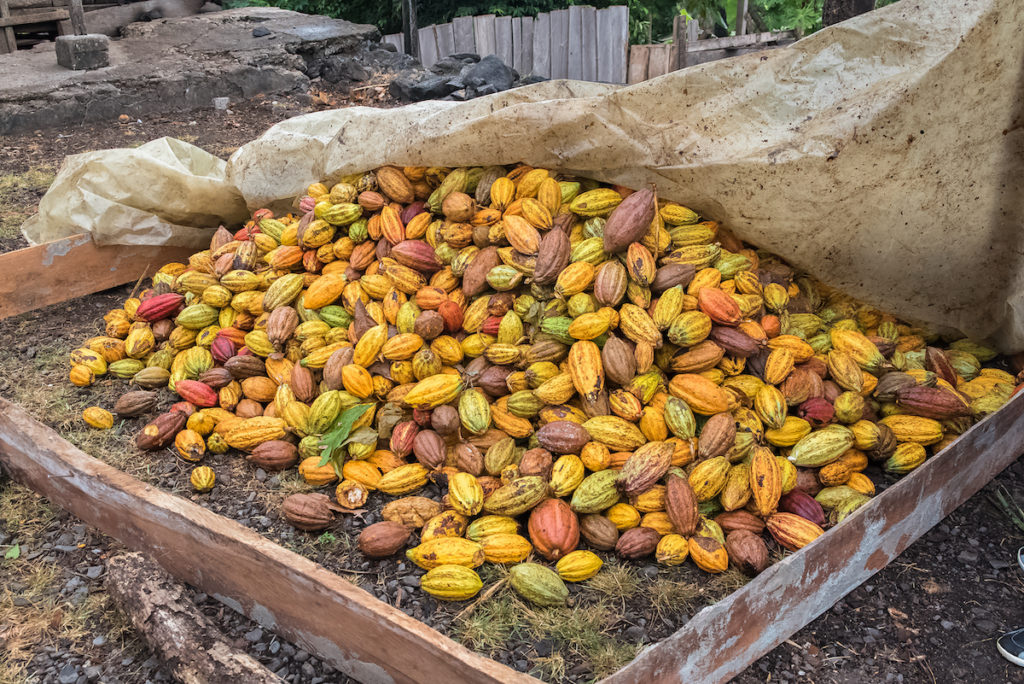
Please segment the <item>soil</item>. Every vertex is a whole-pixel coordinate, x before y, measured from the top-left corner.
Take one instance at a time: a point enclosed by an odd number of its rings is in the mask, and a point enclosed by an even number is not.
[[[217,472],[217,487],[207,495],[195,494],[188,485],[189,465],[167,452],[140,453],[130,441],[145,419],[117,423],[114,430],[100,432],[84,427],[78,416],[89,405],[109,406],[126,388],[126,382],[108,379],[84,390],[66,383],[66,354],[96,332],[102,313],[121,304],[131,288],[123,287],[0,322],[0,396],[16,401],[81,448],[145,480],[241,522],[282,545],[311,558],[418,619],[511,666],[551,680],[586,681],[612,673],[644,646],[670,634],[703,606],[725,595],[745,581],[733,571],[713,579],[687,566],[669,569],[642,562],[624,565],[607,558],[600,583],[574,588],[571,610],[538,612],[525,606],[505,587],[467,616],[453,619],[465,605],[440,605],[418,589],[420,570],[410,563],[368,561],[354,549],[354,532],[377,520],[384,497],[373,495],[361,516],[340,516],[324,534],[299,533],[279,519],[276,506],[285,495],[308,488],[293,471],[277,475],[254,468],[235,455],[210,455],[203,461]],[[1001,659],[993,640],[1004,631],[1024,624],[1024,576],[1014,559],[1024,535],[991,499],[1000,486],[1024,505],[1024,463],[1019,460],[886,568],[804,629],[751,666],[736,681],[890,682],[1024,682],[1024,671]],[[123,547],[15,483],[0,480],[0,550],[18,549],[18,556],[0,562],[0,681],[135,682],[168,680],[168,674],[112,606],[102,587],[106,560]],[[223,157],[277,121],[309,109],[297,103],[256,101],[227,114],[213,111],[8,137],[2,178],[32,176],[30,181],[0,184],[3,216],[30,213],[65,154],[138,143],[173,134]],[[229,637],[289,682],[348,681],[341,673],[208,597],[194,592],[193,599]],[[0,233],[0,252],[25,246],[20,237]],[[490,568],[484,585],[500,580],[501,570]],[[440,496],[434,486],[425,495]]]

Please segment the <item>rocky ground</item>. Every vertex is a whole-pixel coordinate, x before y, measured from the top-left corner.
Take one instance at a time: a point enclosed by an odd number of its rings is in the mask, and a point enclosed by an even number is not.
[[[743,579],[731,573],[718,579],[645,565],[608,565],[594,590],[577,593],[571,611],[531,611],[504,589],[468,616],[452,620],[461,607],[439,607],[418,590],[419,570],[398,562],[370,563],[353,550],[349,531],[374,521],[380,502],[373,500],[362,520],[347,516],[321,536],[296,532],[279,520],[275,505],[283,496],[305,487],[294,474],[273,475],[228,455],[208,459],[218,476],[218,487],[209,495],[195,495],[187,485],[188,466],[168,454],[139,454],[130,443],[137,424],[129,423],[101,433],[84,427],[78,417],[84,405],[109,405],[126,387],[119,381],[105,381],[89,389],[77,389],[64,382],[66,352],[92,331],[103,312],[121,302],[129,289],[122,288],[0,322],[0,396],[17,401],[77,445],[146,481],[193,499],[328,567],[384,600],[506,664],[554,680],[585,681],[614,671],[642,645],[671,633],[701,606],[739,585]],[[999,487],[1024,505],[1024,464],[1020,460],[868,582],[740,675],[736,681],[893,682],[1023,682],[1022,672],[999,657],[992,642],[1002,631],[1024,623],[1024,576],[1013,561],[1024,534],[993,501]],[[85,525],[19,485],[0,480],[0,576],[0,682],[166,681],[167,673],[113,607],[103,588],[106,560],[122,549],[119,543]],[[223,157],[276,121],[306,110],[307,105],[282,100],[241,102],[228,113],[211,111],[6,137],[7,156],[0,180],[0,250],[24,246],[15,228],[32,209],[64,155],[87,150],[136,144],[165,134],[181,137]],[[345,681],[345,676],[205,595],[193,593],[193,600],[237,644],[290,682]],[[339,103],[336,93],[319,93],[321,104]],[[365,91],[372,104],[380,104],[378,91]],[[498,570],[484,582],[501,581]]]

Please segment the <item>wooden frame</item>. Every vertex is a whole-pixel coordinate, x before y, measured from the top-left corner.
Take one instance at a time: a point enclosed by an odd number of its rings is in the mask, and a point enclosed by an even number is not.
[[[0,466],[13,477],[128,546],[150,554],[171,573],[289,639],[362,682],[464,681],[469,682],[528,682],[534,679],[472,652],[304,558],[286,550],[246,528],[186,500],[154,488],[85,454],[15,405],[0,399]],[[676,633],[645,651],[606,681],[611,683],[688,681],[725,682],[808,623],[883,567],[1017,458],[1024,447],[1024,395],[1020,395],[808,547],[790,555],[723,600],[700,611]],[[27,267],[47,282],[75,283],[64,292],[65,299],[95,291],[80,274],[46,276],[48,271],[72,265],[67,261],[43,265],[38,259]],[[74,246],[87,259],[101,250],[118,261],[140,249],[149,249],[154,259],[161,248],[99,247]],[[139,269],[126,266],[119,273],[107,287],[137,278]],[[52,244],[30,249],[46,255]]]

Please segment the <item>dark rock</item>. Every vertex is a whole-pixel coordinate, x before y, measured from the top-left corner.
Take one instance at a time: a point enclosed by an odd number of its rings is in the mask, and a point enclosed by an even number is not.
[[[468,87],[475,88],[478,92],[482,92],[485,86],[489,85],[493,87],[495,92],[503,91],[511,88],[516,78],[516,73],[512,68],[506,65],[495,55],[489,55],[484,58],[467,73],[463,80]]]
[[[549,80],[548,78],[538,75],[534,74],[530,74],[525,77],[521,78],[518,85],[529,85],[542,82]]]
[[[263,629],[257,628],[250,631],[245,634],[245,639],[251,643],[255,643],[261,640],[263,636]]]
[[[392,81],[389,87],[389,92],[396,98],[409,101],[418,101],[443,97],[455,90],[448,82],[449,78],[411,70],[403,72]]]
[[[271,30],[261,27],[253,28],[252,35],[254,38],[258,38],[268,36],[272,34]]]
[[[351,57],[340,55],[335,55],[327,60],[323,67],[322,78],[327,81],[332,83],[345,82],[360,82],[368,80],[371,76],[371,72],[356,59]]]
[[[468,63],[476,63],[481,61],[480,55],[473,53],[456,53],[449,56],[450,58]]]

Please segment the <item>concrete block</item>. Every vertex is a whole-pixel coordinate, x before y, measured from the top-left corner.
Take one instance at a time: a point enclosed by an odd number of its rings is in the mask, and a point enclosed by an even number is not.
[[[77,35],[59,36],[56,40],[56,51],[57,61],[60,66],[73,70],[86,70],[102,68],[109,65],[109,39],[106,35],[98,34],[89,34],[85,35]]]

